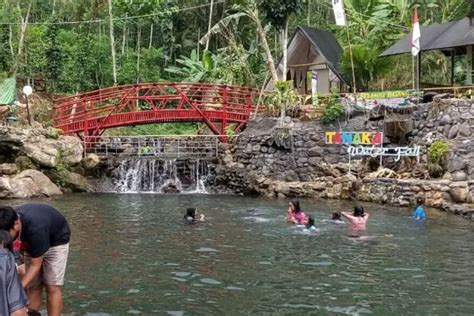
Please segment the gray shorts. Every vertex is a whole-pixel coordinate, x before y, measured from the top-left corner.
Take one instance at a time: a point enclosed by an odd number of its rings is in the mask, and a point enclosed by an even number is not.
[[[32,281],[29,286],[32,287],[37,286],[43,283],[47,285],[60,286],[64,285],[64,279],[69,249],[69,242],[68,244],[52,247],[43,255],[43,261],[42,268],[39,275],[36,276]],[[25,257],[26,270],[27,272],[31,264],[31,258],[27,253]]]

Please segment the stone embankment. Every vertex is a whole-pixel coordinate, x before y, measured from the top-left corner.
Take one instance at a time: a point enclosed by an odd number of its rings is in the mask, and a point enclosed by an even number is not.
[[[57,195],[65,191],[81,192],[91,190],[89,183],[82,175],[86,167],[90,167],[91,158],[83,162],[83,149],[81,141],[76,137],[60,136],[56,129],[44,129],[39,126],[26,129],[8,126],[0,126],[0,198],[26,198]]]
[[[216,165],[209,182],[216,191],[228,191],[241,194],[257,194],[276,197],[312,197],[342,199],[353,198],[363,201],[409,206],[414,204],[416,197],[424,197],[428,206],[436,207],[474,219],[472,208],[474,201],[474,137],[474,105],[471,101],[461,100],[437,100],[432,103],[422,105],[412,114],[414,130],[409,134],[407,146],[421,145],[421,151],[419,164],[414,158],[403,158],[396,162],[394,158],[383,158],[383,166],[379,167],[379,158],[365,158],[351,161],[350,168],[346,145],[325,144],[325,131],[383,131],[383,120],[373,121],[363,116],[355,117],[344,123],[325,126],[317,122],[304,122],[287,118],[286,123],[281,126],[275,118],[258,118],[249,124],[248,128],[238,137],[232,145],[224,145],[220,163]],[[438,179],[429,178],[426,148],[435,140],[444,140],[449,146],[449,151],[445,175]],[[384,139],[384,146],[401,146],[396,144],[390,144],[390,139]]]

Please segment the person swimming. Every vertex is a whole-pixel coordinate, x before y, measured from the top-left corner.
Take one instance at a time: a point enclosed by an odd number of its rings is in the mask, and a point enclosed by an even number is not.
[[[308,219],[307,218],[304,212],[301,210],[300,205],[298,200],[294,200],[289,202],[289,207],[287,213],[287,221],[296,224],[301,224],[305,225],[306,224]]]
[[[185,223],[190,224],[194,224],[196,221],[203,222],[205,218],[205,215],[197,211],[196,208],[187,208],[186,213],[184,216],[184,219]],[[199,218],[197,220],[196,218],[199,214]]]
[[[318,229],[315,226],[315,221],[313,217],[311,216],[309,216],[307,222],[305,226],[306,229],[310,231],[315,231]]]
[[[426,220],[426,215],[425,211],[423,207],[424,203],[424,199],[422,197],[418,197],[416,201],[416,206],[413,212],[413,219],[417,221],[422,221]]]
[[[364,212],[364,207],[358,205],[354,207],[352,215],[350,212],[341,212],[341,215],[348,219],[351,224],[351,229],[356,230],[365,230],[366,228],[366,224],[368,220],[369,216],[369,214]]]

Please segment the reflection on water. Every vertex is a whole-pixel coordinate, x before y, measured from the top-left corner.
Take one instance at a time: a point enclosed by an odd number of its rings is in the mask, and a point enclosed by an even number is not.
[[[358,238],[348,238],[347,226],[320,221],[330,218],[331,212],[351,205],[337,202],[302,200],[304,211],[314,216],[319,230],[317,234],[302,234],[301,229],[289,226],[285,223],[287,201],[227,196],[167,195],[112,195],[69,195],[50,202],[63,211],[69,219],[73,232],[65,293],[66,311],[71,315],[157,314],[180,315],[198,314],[213,315],[236,314],[365,314],[382,315],[405,314],[434,315],[471,315],[473,310],[472,287],[474,280],[474,226],[469,222],[442,214],[422,225],[411,222],[409,210],[367,204],[366,209],[371,215],[366,233]],[[195,225],[183,225],[181,221],[185,209],[191,206],[203,209],[209,222]]]

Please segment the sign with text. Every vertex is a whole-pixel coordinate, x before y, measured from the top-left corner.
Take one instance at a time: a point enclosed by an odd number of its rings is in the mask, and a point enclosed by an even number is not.
[[[369,156],[373,157],[386,156],[390,156],[395,157],[395,161],[397,161],[402,157],[419,157],[420,151],[420,146],[408,147],[398,147],[394,148],[380,147],[371,146],[373,147],[356,146],[358,147],[351,146],[348,148],[348,152],[351,157],[358,156]]]
[[[329,131],[331,132],[326,132],[325,136],[326,140],[326,144],[336,144],[357,145],[381,145],[383,140],[382,132],[341,132]]]

